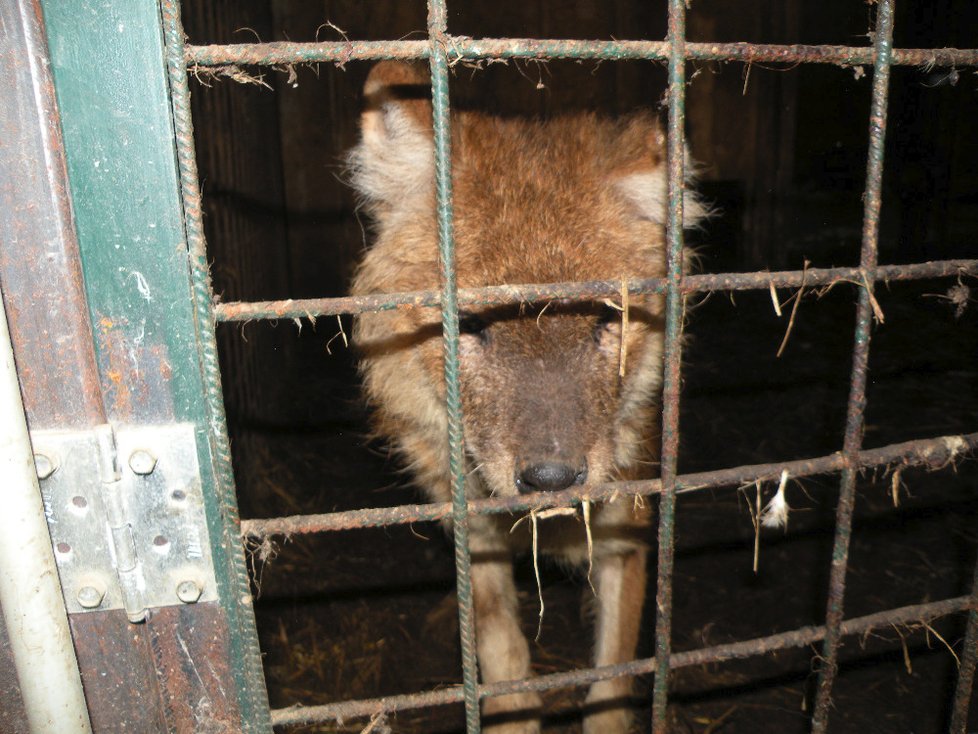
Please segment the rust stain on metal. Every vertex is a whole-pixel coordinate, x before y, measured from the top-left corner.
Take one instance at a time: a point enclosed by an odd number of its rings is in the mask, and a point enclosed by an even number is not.
[[[103,386],[106,407],[113,418],[128,417],[131,413],[132,403],[130,385],[126,377],[127,371],[131,369],[131,363],[125,349],[124,325],[106,316],[99,316],[96,337],[99,347],[99,358],[107,362],[103,367],[103,373],[108,380]]]
[[[113,420],[157,420],[174,415],[172,396],[166,382],[173,377],[167,346],[153,341],[144,322],[136,327],[124,318],[103,316],[96,321],[96,337],[99,349],[98,357],[103,368],[103,391],[106,407]]]

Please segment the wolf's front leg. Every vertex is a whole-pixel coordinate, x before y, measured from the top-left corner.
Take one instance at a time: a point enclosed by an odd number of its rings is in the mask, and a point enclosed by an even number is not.
[[[599,666],[621,663],[634,659],[641,620],[646,584],[646,551],[643,547],[625,554],[596,555],[592,577],[597,595],[597,611],[595,625],[595,642],[594,665]],[[585,701],[584,734],[626,734],[633,718],[627,706],[633,690],[632,678],[617,678],[593,683]]]
[[[472,560],[472,581],[474,600],[478,657],[483,683],[525,678],[530,675],[530,657],[528,644],[520,628],[516,591],[513,576],[511,552],[505,540],[481,533],[476,525],[471,536]],[[483,703],[483,731],[489,734],[538,734],[541,699],[536,693],[521,693],[486,699]]]

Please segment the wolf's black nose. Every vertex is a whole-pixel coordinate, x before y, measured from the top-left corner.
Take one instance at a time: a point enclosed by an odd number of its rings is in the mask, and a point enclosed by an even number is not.
[[[539,491],[557,491],[565,489],[575,484],[583,484],[587,476],[587,469],[585,464],[582,468],[575,468],[569,464],[554,462],[540,462],[526,466],[517,473],[516,482],[518,491],[522,494]]]

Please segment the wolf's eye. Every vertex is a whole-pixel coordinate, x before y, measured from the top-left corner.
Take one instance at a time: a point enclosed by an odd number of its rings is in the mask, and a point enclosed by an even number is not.
[[[459,333],[465,335],[475,335],[485,340],[487,336],[486,331],[488,325],[486,321],[478,315],[467,312],[460,312],[459,317]]]

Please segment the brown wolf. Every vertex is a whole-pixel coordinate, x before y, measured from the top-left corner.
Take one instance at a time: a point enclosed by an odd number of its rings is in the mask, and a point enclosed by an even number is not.
[[[575,304],[555,300],[541,307],[473,308],[461,314],[460,355],[468,497],[481,497],[588,487],[611,479],[647,477],[654,455],[662,349],[662,297],[631,297],[625,329],[620,312],[601,303]],[[459,287],[663,276],[665,202],[664,137],[654,116],[639,113],[615,122],[586,113],[547,121],[509,120],[464,111],[454,117],[452,131],[457,276]],[[355,295],[439,288],[430,80],[418,67],[386,61],[374,67],[366,83],[361,142],[350,154],[351,178],[376,226],[376,239],[355,276]],[[411,309],[361,315],[354,328],[367,395],[375,405],[378,428],[399,449],[419,484],[435,502],[451,499],[440,316],[436,310]],[[621,499],[591,512],[592,557],[588,559],[587,534],[579,518],[555,517],[539,522],[539,550],[578,567],[593,562],[592,579],[597,598],[595,665],[615,664],[634,657],[646,586],[646,542],[650,516],[643,506]],[[472,570],[479,665],[484,682],[525,678],[531,674],[529,648],[519,624],[511,554],[528,548],[530,533],[525,526],[512,533],[513,517],[471,517]],[[628,731],[629,678],[592,684],[585,708],[584,732],[610,734]],[[529,693],[485,700],[483,713],[488,730],[513,734],[539,731],[539,696]],[[691,195],[685,205],[690,223],[703,213]]]

